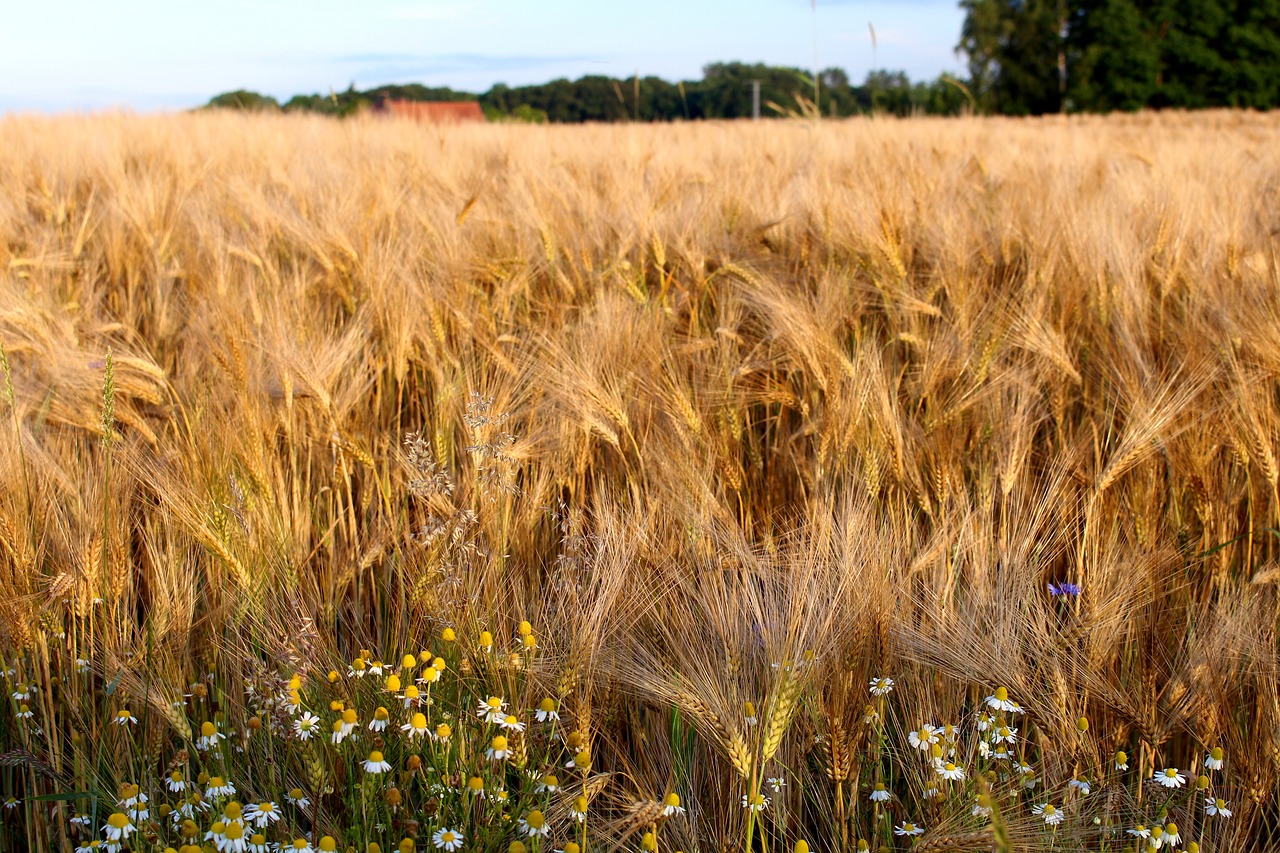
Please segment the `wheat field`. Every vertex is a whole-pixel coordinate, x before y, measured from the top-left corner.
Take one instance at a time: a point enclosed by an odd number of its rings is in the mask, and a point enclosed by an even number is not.
[[[1280,376],[1280,116],[1214,112],[1113,117],[436,128],[394,121],[224,114],[0,118],[0,650],[6,695],[0,718],[0,851],[677,851],[1260,850],[1280,846],[1279,470]]]

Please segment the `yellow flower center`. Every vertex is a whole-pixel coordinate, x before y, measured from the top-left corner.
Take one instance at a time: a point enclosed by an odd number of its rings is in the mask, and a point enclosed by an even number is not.
[[[1004,702],[1008,700],[1008,693],[1007,688],[1000,686],[994,691],[994,698],[1000,702]]]
[[[483,779],[479,777],[471,777],[468,781],[468,788],[474,792],[482,791],[484,787]]]
[[[384,758],[383,754],[379,751],[374,750],[370,752],[368,759],[370,763],[378,764],[383,762]]]
[[[541,811],[534,810],[529,812],[526,818],[526,824],[536,830],[542,829],[545,825],[545,820]]]
[[[505,751],[508,746],[508,741],[506,737],[500,735],[494,737],[491,742],[492,748],[496,751]]]
[[[123,813],[113,813],[108,819],[108,824],[115,829],[123,829],[128,823],[128,818]]]
[[[201,731],[202,736],[206,737],[213,737],[216,733],[216,726],[211,722],[207,721],[203,723],[202,722]]]
[[[401,690],[401,679],[395,675],[391,675],[386,680],[386,689],[393,692]]]
[[[389,719],[389,711],[384,707],[379,707],[375,712],[375,720],[381,721],[385,721]]]
[[[319,850],[325,853],[333,853],[336,849],[336,840],[330,836],[323,836],[319,842]]]
[[[680,797],[674,792],[668,794],[664,799],[664,805],[670,807],[679,807],[681,802]]]
[[[342,719],[345,724],[351,725],[358,722],[358,716],[355,709],[348,709],[343,712]]]
[[[436,731],[437,738],[445,739],[451,735],[451,727],[447,724],[442,723],[437,726]]]

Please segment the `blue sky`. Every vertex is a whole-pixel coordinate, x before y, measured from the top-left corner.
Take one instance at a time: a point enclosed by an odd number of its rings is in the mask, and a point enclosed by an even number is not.
[[[256,0],[8,0],[0,27],[0,111],[56,111],[124,107],[140,111],[194,107],[221,91],[244,88],[282,96],[391,82],[419,82],[481,92],[497,81],[515,85],[590,74],[696,79],[706,62],[735,59],[811,67],[814,59],[814,18],[808,0],[438,0]],[[943,71],[959,72],[963,65],[953,52],[962,18],[954,0],[817,0],[818,65],[844,67],[856,82],[874,65],[868,22],[877,34],[876,67],[906,70],[914,78],[931,78]]]

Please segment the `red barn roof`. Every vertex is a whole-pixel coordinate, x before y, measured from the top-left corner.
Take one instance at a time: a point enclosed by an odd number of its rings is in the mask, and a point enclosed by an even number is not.
[[[395,100],[390,99],[383,102],[381,109],[392,116],[426,122],[439,123],[450,123],[481,122],[485,121],[485,117],[478,102],[473,101],[463,102],[419,101]]]

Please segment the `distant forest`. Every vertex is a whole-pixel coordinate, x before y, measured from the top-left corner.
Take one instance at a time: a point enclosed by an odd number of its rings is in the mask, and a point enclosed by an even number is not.
[[[967,111],[1021,115],[1067,112],[1229,106],[1268,109],[1280,106],[1280,0],[960,0],[966,14],[957,51],[968,63],[967,79],[943,75],[931,82],[911,81],[903,71],[872,71],[861,84],[852,83],[843,69],[832,67],[818,72],[742,62],[717,62],[704,67],[702,80],[673,82],[656,77],[615,78],[595,75],[516,87],[498,84],[481,94],[413,84],[295,96],[284,102],[244,89],[215,96],[206,107],[307,111],[340,116],[353,114],[387,99],[431,101],[478,101],[488,118],[541,122],[657,121],[751,117],[753,110],[753,81],[759,81],[761,116],[812,115],[839,117],[868,113],[952,115]]]

